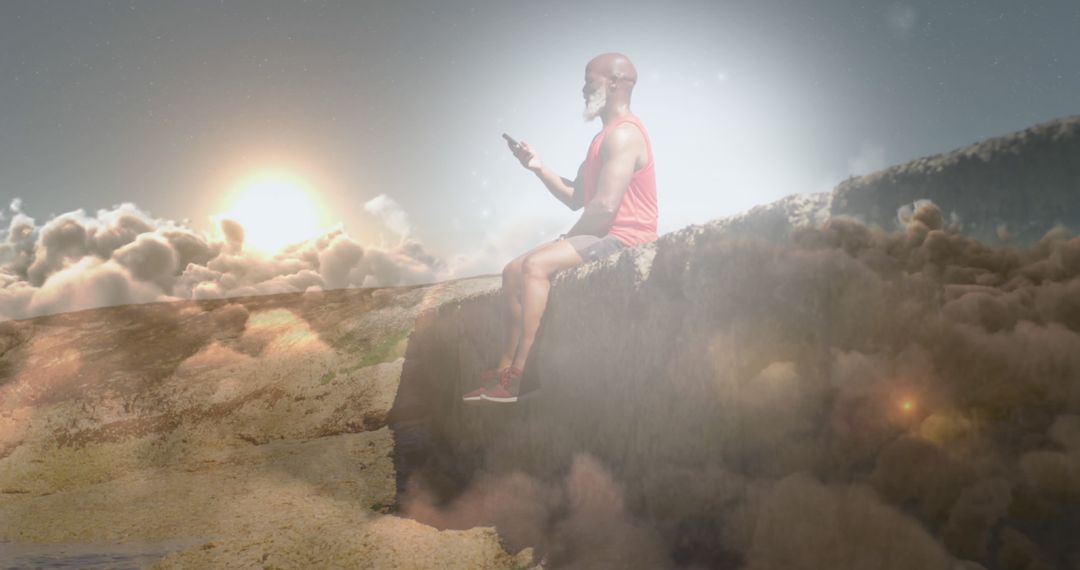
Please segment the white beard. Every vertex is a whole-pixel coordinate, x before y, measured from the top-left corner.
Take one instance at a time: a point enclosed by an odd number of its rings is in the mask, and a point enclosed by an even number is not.
[[[583,115],[585,122],[589,122],[595,119],[603,110],[606,105],[606,89],[598,89],[589,95]]]

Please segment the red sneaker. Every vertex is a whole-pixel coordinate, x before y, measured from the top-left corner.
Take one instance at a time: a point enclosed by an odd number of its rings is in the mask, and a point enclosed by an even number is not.
[[[514,367],[510,367],[503,370],[497,384],[491,388],[486,390],[481,393],[481,398],[488,401],[502,403],[510,403],[517,402],[520,390],[520,386],[523,370]]]
[[[504,371],[509,368],[502,369],[493,369],[482,372],[480,377],[481,383],[481,387],[467,393],[463,395],[462,399],[466,402],[476,402],[483,401],[483,395],[485,391],[495,387],[498,383],[499,379]]]

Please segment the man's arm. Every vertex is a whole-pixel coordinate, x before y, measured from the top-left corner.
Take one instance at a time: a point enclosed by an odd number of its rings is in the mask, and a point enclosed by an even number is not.
[[[639,149],[644,143],[639,130],[632,126],[625,128],[620,126],[607,135],[601,148],[602,163],[599,175],[597,191],[590,203],[584,206],[584,211],[580,219],[565,236],[584,234],[601,236],[607,233],[632,178]]]
[[[542,166],[538,169],[532,170],[544,184],[554,197],[566,205],[573,210],[579,209],[574,207],[574,201],[578,192],[576,187],[577,183],[561,177],[549,169],[545,166]]]
[[[580,200],[577,196],[581,192],[580,185],[582,168],[579,168],[578,178],[574,182],[561,177],[544,165],[536,155],[531,146],[524,141],[511,143],[512,139],[507,138],[507,145],[516,158],[530,171],[536,174],[553,196],[573,210],[580,208],[574,206],[575,199]]]
[[[567,205],[574,211],[580,210],[584,205],[584,173],[586,161],[583,161],[579,167],[576,179],[572,182],[573,192],[571,203]]]

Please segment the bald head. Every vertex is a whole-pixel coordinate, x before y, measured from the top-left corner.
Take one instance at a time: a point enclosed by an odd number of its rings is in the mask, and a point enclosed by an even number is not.
[[[612,52],[598,55],[588,62],[585,72],[585,83],[582,93],[586,101],[586,108],[583,114],[585,120],[589,121],[598,116],[608,117],[612,113],[628,112],[632,91],[637,79],[637,70],[626,55]]]
[[[631,90],[637,79],[637,70],[626,55],[620,53],[612,52],[602,54],[595,57],[587,64],[586,71],[587,76],[591,72],[613,81],[628,84]]]

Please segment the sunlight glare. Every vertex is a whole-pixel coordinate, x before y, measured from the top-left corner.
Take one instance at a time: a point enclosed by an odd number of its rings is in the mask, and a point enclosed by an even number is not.
[[[320,233],[320,210],[315,196],[305,182],[291,175],[277,172],[270,172],[251,177],[238,185],[231,204],[218,217],[232,219],[240,223],[244,230],[244,249],[252,248],[270,254],[276,253],[286,246],[314,237]]]

